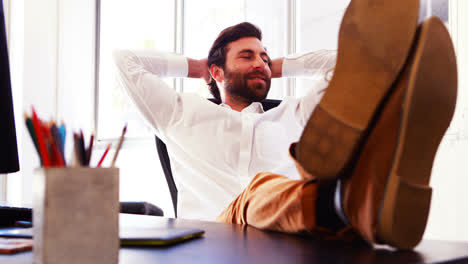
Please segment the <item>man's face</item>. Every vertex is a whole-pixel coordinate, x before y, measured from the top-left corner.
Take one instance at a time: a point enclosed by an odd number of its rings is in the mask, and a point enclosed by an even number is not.
[[[271,84],[271,80],[270,59],[265,50],[260,40],[254,37],[246,37],[230,43],[227,47],[228,47],[224,72],[224,88],[226,92],[233,96],[240,97],[249,102],[257,102],[266,98]]]

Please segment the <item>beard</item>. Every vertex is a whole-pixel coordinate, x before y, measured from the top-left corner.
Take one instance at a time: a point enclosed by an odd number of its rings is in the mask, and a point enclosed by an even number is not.
[[[238,72],[232,71],[228,71],[226,68],[225,73],[225,77],[226,81],[225,86],[226,93],[228,93],[232,96],[249,103],[255,102],[259,102],[265,99],[269,91],[271,83],[271,78],[266,75],[263,71],[256,70],[249,73],[245,74]],[[261,82],[257,82],[249,84],[249,79],[253,76],[257,76],[260,75],[265,79],[265,83]]]

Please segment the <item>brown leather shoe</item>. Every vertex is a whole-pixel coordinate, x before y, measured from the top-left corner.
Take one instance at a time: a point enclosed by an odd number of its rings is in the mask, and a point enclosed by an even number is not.
[[[312,114],[305,128],[295,151],[297,159],[304,169],[318,178],[336,178],[345,168],[361,143],[363,133],[367,130],[376,110],[385,96],[390,90],[402,68],[407,58],[416,32],[419,10],[419,0],[353,0],[348,7],[342,20],[339,34],[337,60],[333,76],[321,101]]]
[[[398,248],[407,249],[412,248],[419,243],[424,232],[430,207],[432,189],[429,185],[433,161],[440,142],[451,121],[455,107],[457,92],[457,73],[456,58],[450,37],[441,19],[433,17],[423,22],[418,31],[418,36],[407,64],[380,114],[363,147],[362,151],[351,175],[342,180],[342,203],[345,215],[350,224],[369,242],[387,244]]]

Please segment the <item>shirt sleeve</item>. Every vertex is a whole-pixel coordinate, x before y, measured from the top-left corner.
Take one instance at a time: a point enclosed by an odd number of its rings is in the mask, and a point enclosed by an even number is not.
[[[176,119],[181,116],[182,106],[182,102],[179,94],[162,80],[163,77],[186,77],[188,72],[188,66],[187,59],[181,55],[165,53],[151,50],[139,50],[135,51],[125,50],[118,50],[113,52],[113,56],[123,85],[127,93],[147,122],[155,129],[157,134],[161,135],[168,126]]]
[[[336,62],[336,51],[332,50],[320,50],[306,53],[287,56],[284,60],[282,74],[285,77],[304,77],[312,81],[307,83],[313,87],[305,87],[309,90],[306,95],[299,99],[299,103],[295,113],[297,117],[300,125],[304,126],[312,113],[320,101],[324,94],[325,89],[328,87],[328,83],[331,78]]]
[[[327,75],[332,72],[336,62],[336,51],[332,50],[320,50],[306,53],[290,55],[286,57],[283,62],[282,71],[282,77],[306,77],[318,80],[325,77],[329,77]]]

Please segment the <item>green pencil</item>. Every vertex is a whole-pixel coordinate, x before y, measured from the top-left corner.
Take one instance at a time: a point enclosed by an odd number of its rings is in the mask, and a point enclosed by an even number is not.
[[[30,135],[32,139],[34,145],[39,157],[42,166],[42,164],[43,164],[41,156],[39,150],[36,136],[34,131],[32,119],[27,115],[25,113],[25,122]]]

